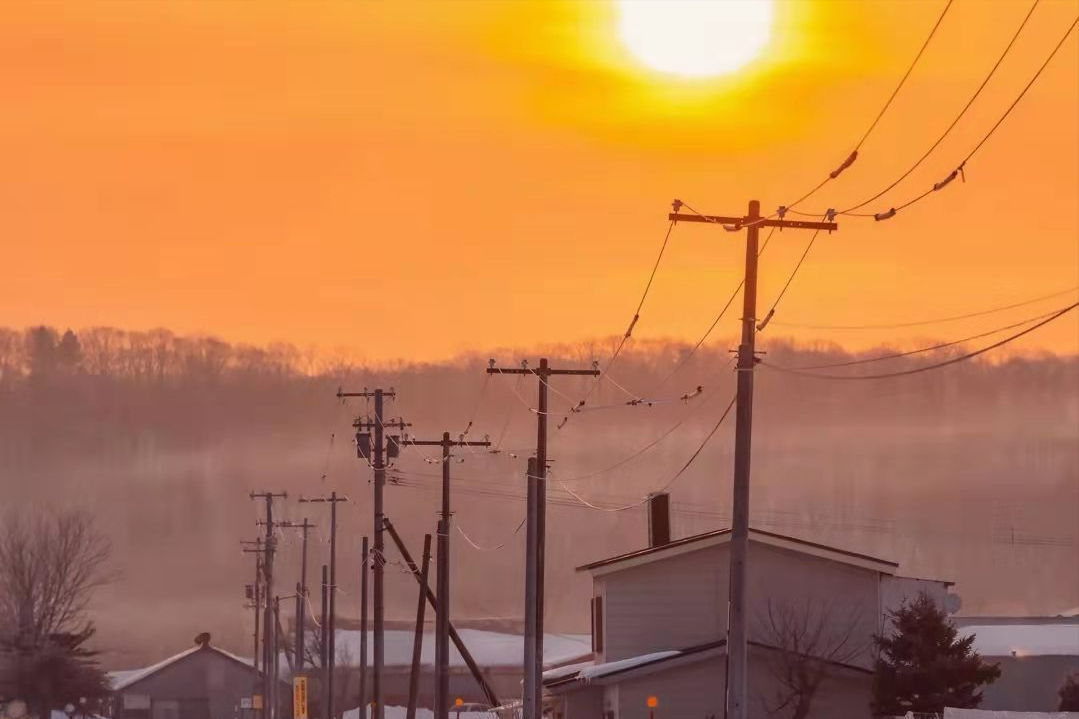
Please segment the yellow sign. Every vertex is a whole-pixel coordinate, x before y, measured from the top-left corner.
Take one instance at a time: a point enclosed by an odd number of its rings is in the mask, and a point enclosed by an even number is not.
[[[293,679],[293,719],[308,719],[308,678],[300,676]]]
[[[259,710],[263,709],[263,699],[261,695],[256,694],[252,696],[252,709]]]

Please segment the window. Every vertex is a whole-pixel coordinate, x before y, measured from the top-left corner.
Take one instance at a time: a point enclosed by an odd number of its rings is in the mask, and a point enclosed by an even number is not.
[[[592,599],[592,648],[594,652],[603,652],[604,648],[603,602],[602,596],[597,596]]]

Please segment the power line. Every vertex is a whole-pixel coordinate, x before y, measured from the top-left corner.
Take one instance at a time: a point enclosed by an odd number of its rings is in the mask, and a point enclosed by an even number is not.
[[[808,370],[827,369],[865,364],[910,356],[942,349],[986,337],[1029,324],[1052,315],[1056,312],[1052,312],[1039,315],[1022,321],[956,340],[940,343],[927,347],[880,356],[820,365],[805,366],[783,369]]]
[[[857,144],[854,151],[856,153],[868,138],[882,118],[885,113],[890,106],[913,71],[931,42],[952,4],[953,0],[948,0],[945,6],[926,39],[898,84],[876,117]]]
[[[856,210],[878,199],[894,188],[918,168],[934,151],[944,140],[962,119],[994,75],[1017,40],[1041,0],[1034,0],[1032,5],[1008,43],[986,76],[958,114],[932,145],[902,174],[889,185],[871,197],[838,213],[843,214]]]
[[[730,401],[719,420],[693,453],[685,462],[680,470],[671,477],[664,486],[652,492],[648,492],[642,500],[621,506],[607,507],[593,504],[562,483],[558,483],[564,490],[569,492],[574,499],[588,507],[603,512],[624,512],[647,502],[649,497],[653,494],[667,491],[685,472],[697,459],[723,423],[735,405],[738,397],[730,397]]]
[[[782,326],[801,329],[826,330],[855,330],[898,329],[935,324],[973,318],[992,314],[1033,304],[1079,291],[1079,285],[1068,289],[1016,303],[980,311],[939,318],[886,324],[846,325],[816,325],[776,322],[777,326]]]
[[[848,376],[834,375],[824,375],[806,371],[783,368],[761,360],[761,364],[775,370],[819,379],[838,380],[870,380],[883,379],[916,374],[940,368],[974,358],[991,350],[1007,344],[1059,318],[1079,306],[1079,301],[1054,313],[1032,326],[993,344],[967,354],[934,364],[908,370],[881,374]]]
[[[813,246],[820,232],[819,228],[812,235],[803,253],[797,263],[764,319],[757,324],[757,331],[763,331],[774,315],[779,303],[787,291],[796,275],[800,269]],[[822,216],[822,220],[828,218],[830,213]]]
[[[606,375],[619,357],[624,347],[630,338],[637,322],[639,321],[641,311],[649,294],[655,277],[667,247],[676,222],[672,220],[669,224],[659,251],[633,316],[625,332],[604,367],[601,374],[590,384],[589,388],[583,397],[571,405],[564,417],[556,426],[557,430],[563,428],[568,422],[575,409],[583,407],[594,392],[599,383],[599,377]],[[676,199],[672,206],[677,210],[681,203]]]
[[[1070,25],[1043,63],[1018,95],[996,122],[952,172],[942,180],[937,182],[929,189],[901,204],[884,211],[875,213],[861,213],[846,211],[839,213],[850,217],[871,218],[877,221],[891,219],[899,212],[919,202],[932,194],[945,188],[958,177],[965,177],[964,170],[966,165],[997,130],[1026,94],[1058,52],[1079,22],[1078,16]]]

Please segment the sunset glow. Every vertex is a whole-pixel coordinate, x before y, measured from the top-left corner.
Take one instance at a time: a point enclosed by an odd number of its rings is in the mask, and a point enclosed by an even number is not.
[[[769,40],[772,20],[772,0],[620,0],[618,25],[621,39],[636,58],[647,66],[660,72],[689,78],[709,77],[734,72],[758,56]]]

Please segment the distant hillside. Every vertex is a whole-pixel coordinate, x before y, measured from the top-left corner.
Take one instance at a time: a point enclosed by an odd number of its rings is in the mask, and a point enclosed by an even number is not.
[[[256,349],[209,339],[98,328],[69,333],[40,328],[26,331],[0,330],[0,487],[8,509],[34,504],[76,504],[93,508],[114,542],[121,579],[98,598],[100,637],[111,666],[137,666],[187,643],[193,631],[209,630],[231,651],[249,652],[250,612],[243,610],[243,587],[255,573],[238,540],[256,535],[257,506],[247,496],[251,489],[287,489],[292,497],[337,489],[353,499],[342,511],[341,612],[356,615],[360,536],[371,531],[369,471],[351,446],[351,417],[371,411],[363,402],[338,403],[336,388],[394,386],[399,396],[387,411],[413,423],[413,434],[460,433],[474,414],[471,438],[489,434],[500,453],[462,452],[454,465],[456,522],[479,545],[509,544],[498,551],[477,551],[454,533],[454,603],[461,616],[512,621],[521,615],[523,536],[510,537],[523,518],[523,463],[535,441],[535,382],[484,374],[488,355],[509,366],[537,353],[501,350],[438,364],[408,364],[366,368],[333,363],[284,345]],[[956,580],[967,614],[1052,613],[1079,604],[1079,533],[1074,514],[1079,492],[1079,358],[1042,356],[962,363],[951,368],[885,381],[823,381],[760,368],[755,418],[752,513],[754,525],[895,559],[903,573]],[[665,485],[703,441],[734,393],[727,342],[703,348],[681,367],[688,345],[632,344],[581,412],[551,434],[552,477],[548,559],[551,630],[587,631],[587,585],[574,566],[645,543],[643,511],[602,512],[582,506],[557,480],[588,501],[612,509]],[[728,522],[733,426],[729,421],[672,487],[677,535],[723,526]],[[439,468],[407,448],[387,492],[388,513],[414,548],[434,529]],[[855,360],[840,347],[800,347],[775,339],[765,343],[766,362],[791,368]],[[414,612],[415,582],[390,564],[388,616],[405,620]],[[610,353],[609,340],[590,346],[547,348],[553,362],[585,365]],[[587,389],[589,379],[557,380],[552,402],[555,421]],[[285,534],[279,575],[285,595],[296,580],[300,542]],[[281,513],[327,523],[320,508],[288,502]],[[884,369],[910,368],[942,359],[935,354],[868,365]],[[625,406],[631,396],[668,401],[699,386],[705,389],[696,399]],[[324,528],[312,546],[311,580],[326,557]],[[568,481],[631,458],[616,468],[585,480]],[[852,375],[867,368],[854,366],[820,371]]]

